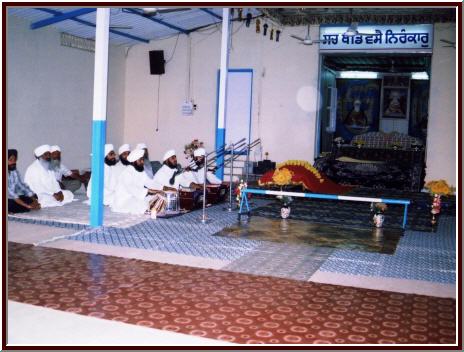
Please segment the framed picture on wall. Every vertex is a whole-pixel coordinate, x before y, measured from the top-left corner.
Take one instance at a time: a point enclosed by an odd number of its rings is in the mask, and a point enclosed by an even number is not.
[[[408,110],[408,88],[383,88],[383,112],[382,117],[387,118],[406,118]]]
[[[379,79],[344,79],[336,78],[337,96],[337,110],[336,108],[337,117],[335,137],[341,137],[346,141],[350,141],[354,136],[365,133],[379,130],[379,118],[381,106],[380,104],[381,88],[382,81]]]
[[[409,99],[410,79],[406,76],[395,76],[384,76],[383,80],[382,99],[382,118],[386,118],[407,119],[409,112]]]

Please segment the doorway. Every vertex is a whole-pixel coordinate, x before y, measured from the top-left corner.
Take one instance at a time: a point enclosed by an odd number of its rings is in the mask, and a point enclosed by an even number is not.
[[[396,132],[418,138],[426,145],[427,137],[427,131],[429,91],[429,83],[431,67],[431,54],[413,53],[381,53],[369,54],[351,53],[339,54],[326,53],[321,55],[321,105],[319,123],[319,133],[317,146],[318,156],[330,153],[335,139],[343,139],[344,143],[349,143],[355,137],[364,133],[381,131],[387,133]]]

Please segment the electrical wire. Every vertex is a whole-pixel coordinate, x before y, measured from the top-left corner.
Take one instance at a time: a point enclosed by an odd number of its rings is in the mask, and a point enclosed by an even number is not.
[[[230,34],[233,35],[239,31],[243,26],[245,23],[245,21],[243,21],[239,27],[234,31]]]
[[[191,42],[191,38],[189,34],[188,39],[188,76],[187,91],[187,95],[186,100],[189,101],[191,100],[191,49],[192,51]]]
[[[177,47],[179,36],[180,38],[180,34],[181,33],[177,34],[177,36],[175,44],[170,56],[168,60],[165,61],[166,64],[170,62],[172,59],[174,55],[175,51]]]
[[[159,110],[160,92],[160,81],[161,75],[158,75],[158,85],[157,100],[157,104],[156,121],[156,132],[158,132],[159,128]]]

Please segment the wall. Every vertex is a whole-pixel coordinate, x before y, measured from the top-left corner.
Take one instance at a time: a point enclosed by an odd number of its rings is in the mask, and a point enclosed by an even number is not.
[[[149,75],[148,50],[165,50],[165,56],[169,58],[175,46],[176,38],[153,42],[148,45],[137,45],[129,51],[126,69],[126,98],[125,141],[133,144],[143,140],[148,144],[152,159],[159,160],[167,149],[174,148],[182,155],[183,145],[195,138],[205,141],[207,149],[214,147],[216,112],[216,78],[220,55],[220,27],[207,30],[213,34],[192,33],[192,49],[191,76],[193,97],[199,108],[192,117],[182,117],[180,111],[181,105],[186,96],[187,70],[187,36],[180,35],[172,60],[166,65],[166,74],[160,77]],[[252,128],[252,138],[260,137],[262,141],[262,153],[253,153],[252,158],[259,159],[268,151],[270,160],[302,159],[313,161],[314,153],[316,114],[318,95],[317,87],[319,58],[317,45],[305,46],[290,38],[288,34],[296,34],[304,37],[306,31],[304,27],[283,28],[279,44],[254,32],[254,26],[237,28],[234,24],[229,66],[233,68],[254,68]],[[435,27],[434,53],[432,63],[429,130],[427,157],[427,180],[442,178],[456,184],[456,149],[455,128],[456,124],[455,95],[455,50],[441,47],[440,38],[455,40],[455,25],[437,23]],[[156,131],[156,100],[159,78],[161,82],[159,112],[159,131]],[[312,27],[312,35],[317,37],[317,27]]]
[[[90,168],[91,132],[93,88],[94,53],[60,46],[60,33],[55,28],[47,27],[33,31],[29,29],[30,23],[10,15],[8,19],[7,66],[7,79],[8,97],[7,102],[8,148],[18,149],[19,153],[18,169],[23,173],[27,167],[34,159],[33,150],[41,144],[57,144],[62,148],[64,164],[71,168]],[[107,140],[121,143],[123,132],[124,102],[124,76],[125,52],[123,48],[111,48],[109,58],[108,121]]]
[[[457,161],[456,156],[456,135],[457,131],[456,118],[456,49],[444,47],[440,39],[444,39],[456,42],[455,24],[443,24],[435,23],[433,56],[432,57],[432,70],[430,80],[430,93],[427,146],[426,157],[427,158],[426,181],[440,179],[444,179],[455,186],[457,185],[456,172]]]
[[[192,96],[199,109],[190,117],[181,116],[181,105],[186,97],[188,64],[187,55],[188,38],[184,35],[180,35],[175,51],[176,37],[130,48],[126,54],[124,48],[111,47],[109,57],[108,116],[107,139],[117,147],[124,142],[134,143],[143,142],[148,144],[152,159],[160,160],[166,149],[174,147],[181,155],[184,145],[196,137],[204,141],[208,150],[214,147],[216,112],[216,79],[220,56],[220,26],[191,35],[192,45],[191,76]],[[7,107],[8,148],[18,148],[20,155],[19,168],[22,173],[33,159],[32,150],[42,143],[59,144],[63,150],[63,160],[70,168],[88,168],[90,163],[93,74],[93,53],[60,46],[58,32],[51,27],[30,31],[28,22],[8,16],[7,71],[8,96]],[[305,27],[284,28],[278,43],[255,32],[253,25],[248,28],[234,22],[230,68],[254,68],[252,126],[252,138],[262,138],[262,153],[252,153],[252,159],[260,159],[267,151],[271,160],[302,159],[313,161],[317,102],[318,58],[318,46],[305,46],[290,38],[289,34],[305,35]],[[456,186],[456,88],[455,49],[443,47],[439,39],[455,40],[455,24],[439,24],[435,25],[434,53],[432,61],[430,108],[426,180],[443,178]],[[164,50],[167,59],[174,54],[166,66],[166,74],[161,76],[149,75],[148,50]],[[160,81],[159,130],[156,130],[158,79]],[[312,36],[317,37],[317,27],[312,27]]]
[[[151,43],[147,45],[136,45],[129,50],[126,68],[126,89],[124,141],[132,145],[142,141],[148,145],[151,159],[160,160],[167,149],[175,148],[178,155],[182,155],[184,145],[196,138],[204,141],[207,149],[211,150],[215,143],[217,74],[220,64],[220,50],[221,42],[220,27],[208,29],[205,33],[191,33],[192,49],[191,72],[192,96],[198,108],[191,117],[182,117],[181,106],[186,97],[188,62],[188,37],[181,34],[175,49],[176,37]],[[305,37],[306,27],[283,28],[279,42],[269,41],[269,35],[256,34],[254,24],[248,28],[242,24],[234,23],[229,68],[252,68],[254,72],[252,120],[252,139],[262,138],[262,154],[268,151],[270,160],[281,161],[289,159],[302,159],[312,161],[314,156],[318,69],[318,49],[316,45],[310,46],[301,45],[288,35],[293,34]],[[166,75],[150,76],[148,50],[164,50],[166,60],[170,60],[166,65]],[[156,130],[158,82],[160,82],[159,131]],[[261,153],[252,153],[252,158],[261,159]],[[317,36],[315,27],[311,35]]]

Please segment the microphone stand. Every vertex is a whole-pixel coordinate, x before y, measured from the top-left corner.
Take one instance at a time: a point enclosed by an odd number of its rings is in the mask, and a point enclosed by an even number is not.
[[[231,144],[231,153],[230,172],[230,176],[229,195],[229,206],[227,210],[230,212],[233,210],[232,205],[233,184],[233,165],[234,149],[234,144]]]
[[[207,223],[210,219],[207,218],[206,213],[206,191],[207,173],[207,169],[206,164],[207,166],[207,160],[208,156],[206,155],[205,154],[204,167],[204,173],[203,192],[203,207],[202,212],[201,221],[203,224]]]

